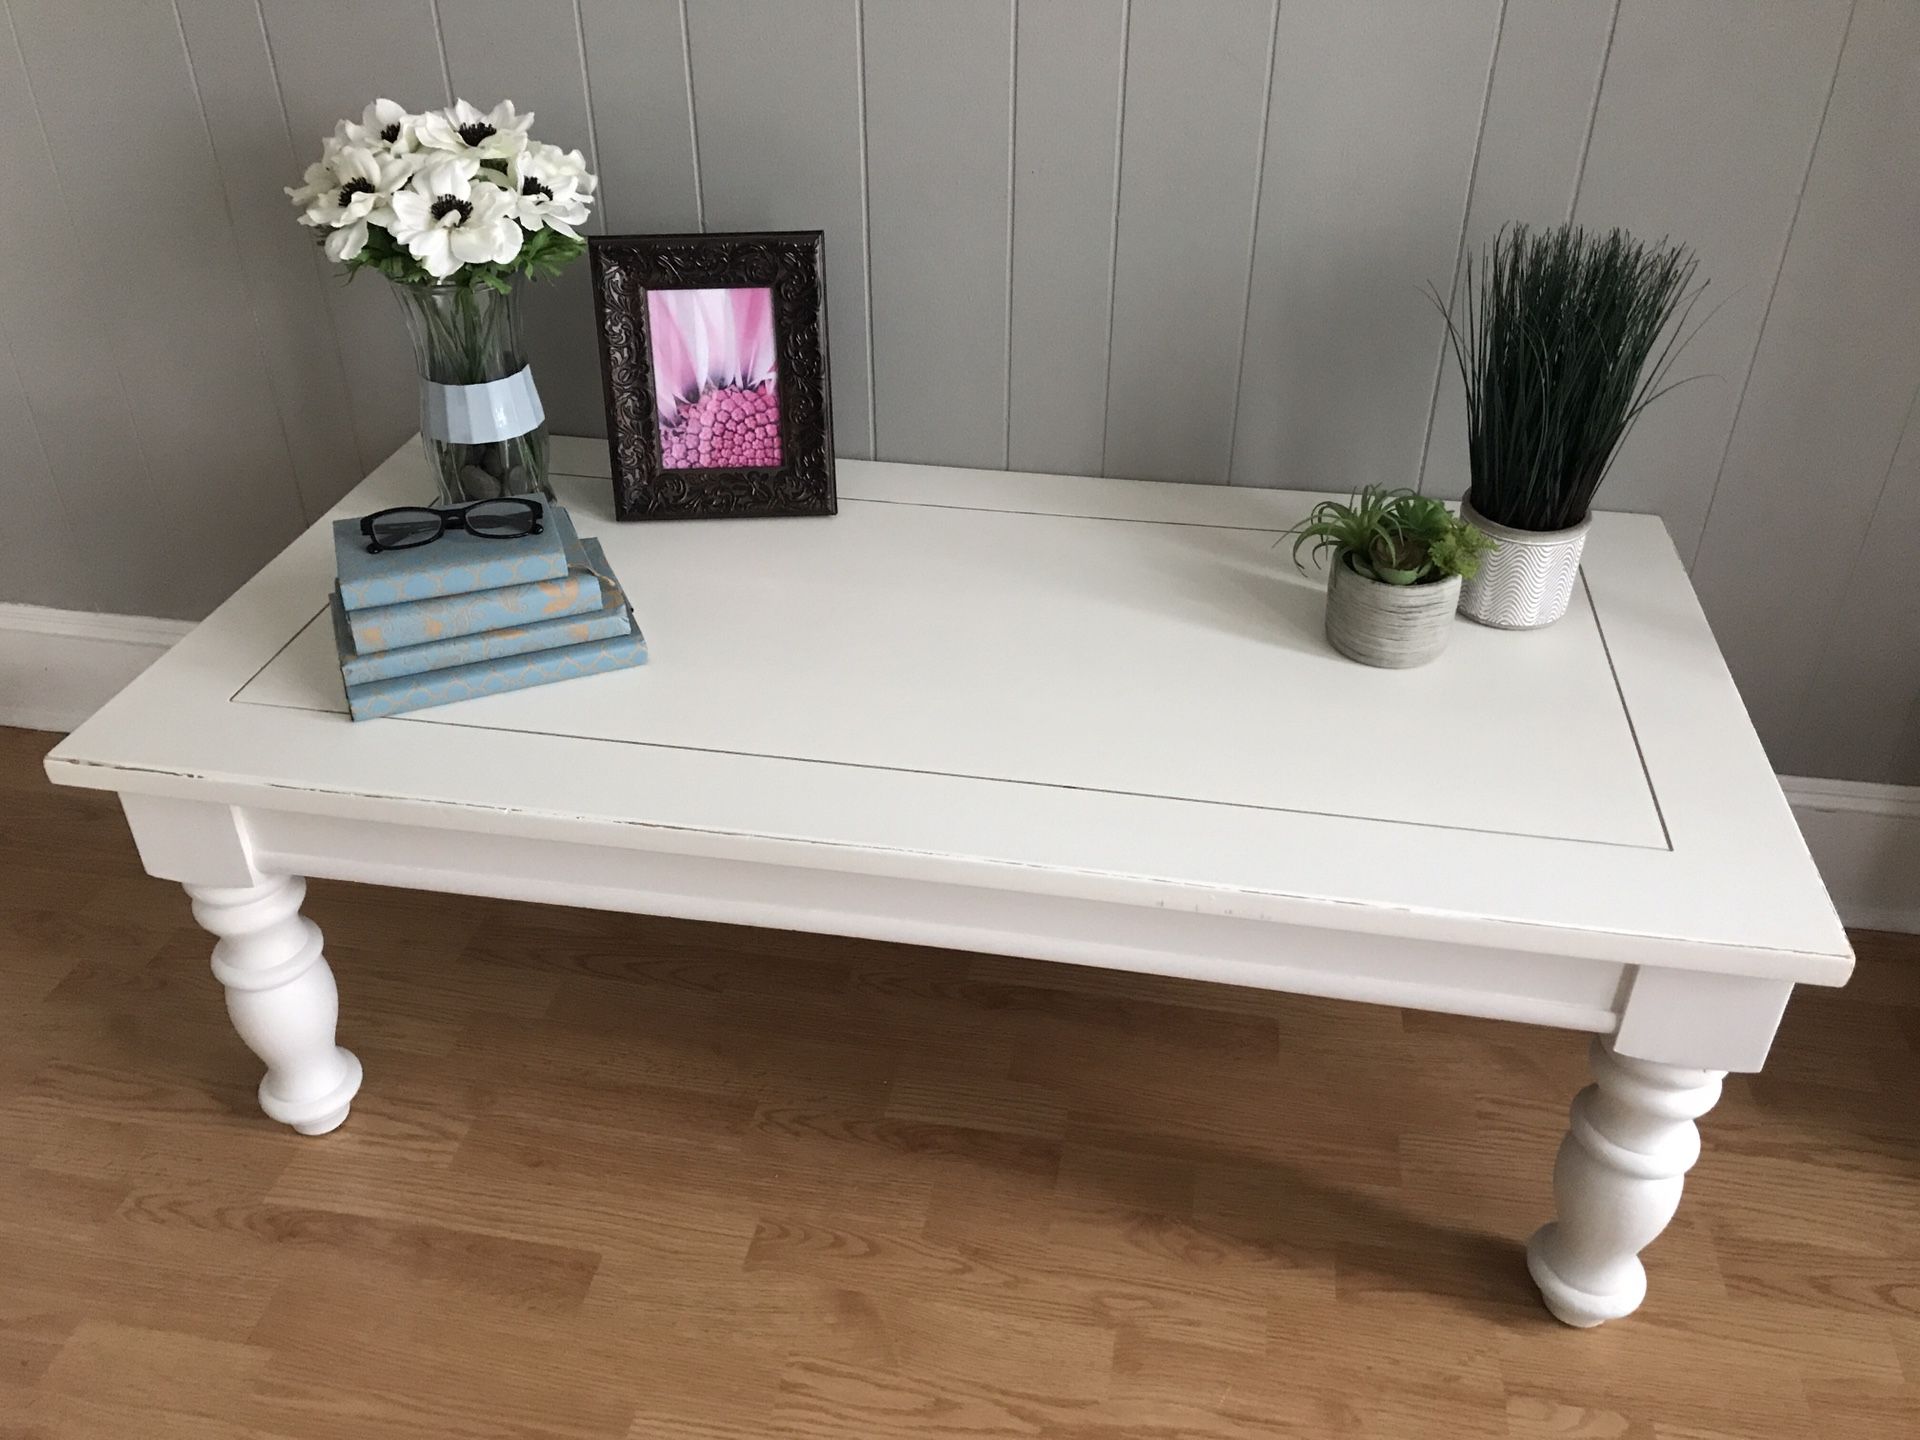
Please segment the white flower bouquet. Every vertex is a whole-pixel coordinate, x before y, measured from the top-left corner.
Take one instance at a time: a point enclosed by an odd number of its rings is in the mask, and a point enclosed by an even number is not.
[[[359,121],[342,120],[298,185],[287,189],[303,224],[326,232],[322,238],[327,257],[353,270],[370,266],[397,283],[479,283],[504,292],[513,275],[551,276],[581,254],[585,246],[574,227],[586,222],[597,181],[580,153],[529,139],[532,113],[518,114],[509,100],[484,113],[462,99],[448,109],[412,114],[387,98],[369,104]]]
[[[586,248],[576,228],[587,220],[597,182],[580,153],[529,139],[532,113],[520,114],[508,100],[485,113],[462,100],[443,110],[412,114],[391,100],[379,99],[323,140],[322,155],[288,191],[303,224],[319,231],[326,255],[352,273],[368,267],[387,277],[403,306],[421,374],[421,437],[448,503],[514,494],[549,493],[544,415],[521,340],[517,304],[519,278],[550,278]]]

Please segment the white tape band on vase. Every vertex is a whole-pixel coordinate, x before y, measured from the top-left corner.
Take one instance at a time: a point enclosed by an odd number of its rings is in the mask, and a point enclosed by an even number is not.
[[[511,439],[531,431],[544,421],[544,411],[531,374],[530,365],[513,374],[493,381],[466,385],[447,385],[422,380],[422,429],[430,438],[460,444],[482,444]]]

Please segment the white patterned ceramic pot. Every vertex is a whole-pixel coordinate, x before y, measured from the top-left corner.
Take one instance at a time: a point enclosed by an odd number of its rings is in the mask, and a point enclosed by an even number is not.
[[[1430,583],[1398,586],[1386,584],[1354,572],[1343,557],[1335,563],[1329,577],[1326,619],[1326,637],[1338,652],[1363,664],[1385,668],[1411,668],[1431,662],[1445,649],[1459,602],[1462,581],[1456,575]]]
[[[1554,531],[1531,531],[1512,528],[1488,521],[1463,501],[1462,517],[1493,539],[1499,547],[1484,556],[1477,575],[1463,585],[1460,612],[1483,625],[1509,629],[1541,628],[1560,619],[1569,607],[1592,517],[1572,527]]]

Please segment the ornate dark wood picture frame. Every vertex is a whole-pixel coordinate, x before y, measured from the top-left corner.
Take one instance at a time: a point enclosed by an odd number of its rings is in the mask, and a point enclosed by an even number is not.
[[[833,462],[822,233],[818,231],[590,237],[589,246],[598,317],[612,479],[619,520],[835,514],[837,507]]]

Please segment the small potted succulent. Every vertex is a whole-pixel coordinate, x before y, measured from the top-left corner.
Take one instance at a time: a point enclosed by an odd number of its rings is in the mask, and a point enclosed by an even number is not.
[[[1384,668],[1408,668],[1430,662],[1444,650],[1465,578],[1473,576],[1493,544],[1483,533],[1454,514],[1442,501],[1409,491],[1367,487],[1347,501],[1321,501],[1292,531],[1294,560],[1305,570],[1301,552],[1308,545],[1316,563],[1331,551],[1326,616],[1326,636],[1337,651],[1361,663]]]
[[[1693,283],[1698,262],[1685,247],[1665,241],[1650,246],[1617,229],[1602,234],[1565,224],[1541,231],[1509,226],[1466,268],[1459,319],[1438,298],[1466,391],[1471,481],[1463,516],[1498,541],[1498,549],[1463,589],[1461,612],[1482,624],[1511,629],[1539,628],[1562,617],[1570,601],[1589,524],[1592,499],[1642,410],[1673,387],[1667,376],[1691,334],[1686,322],[1706,285]]]

